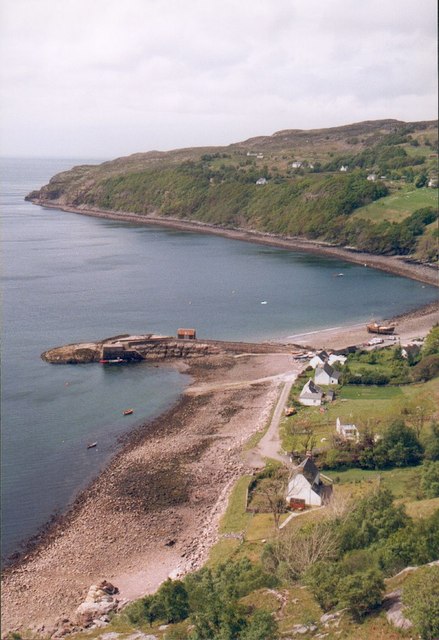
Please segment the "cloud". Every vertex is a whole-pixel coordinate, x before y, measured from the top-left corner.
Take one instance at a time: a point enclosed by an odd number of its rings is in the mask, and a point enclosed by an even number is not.
[[[371,0],[355,3],[350,0],[216,0],[98,0],[3,0],[1,7],[0,45],[2,101],[2,152],[6,154],[69,154],[109,156],[155,148],[173,148],[186,145],[222,144],[287,128],[313,128],[381,117],[393,117],[407,120],[430,119],[436,115],[436,42],[435,1]]]

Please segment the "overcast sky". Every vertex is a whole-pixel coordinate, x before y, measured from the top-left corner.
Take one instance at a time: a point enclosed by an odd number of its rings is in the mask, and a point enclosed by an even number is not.
[[[282,129],[327,127],[369,119],[394,118],[408,121],[437,118],[436,21],[436,0],[197,0],[0,0],[0,54],[1,128],[0,151],[2,155],[110,158],[139,151],[190,146],[226,144],[259,135],[266,135]]]

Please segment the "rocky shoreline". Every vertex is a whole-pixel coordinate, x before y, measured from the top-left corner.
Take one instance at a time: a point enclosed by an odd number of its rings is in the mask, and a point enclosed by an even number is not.
[[[411,261],[403,256],[382,256],[359,251],[354,248],[340,247],[326,243],[309,240],[299,237],[286,237],[273,234],[241,229],[220,227],[213,224],[163,217],[156,214],[141,215],[81,206],[77,207],[63,203],[56,203],[42,199],[33,198],[29,200],[34,204],[48,208],[99,218],[121,221],[134,224],[158,226],[192,232],[212,234],[243,241],[345,260],[349,262],[362,265],[419,281],[439,288],[439,270],[438,265],[423,264]]]
[[[233,483],[246,469],[241,454],[243,445],[255,431],[264,428],[277,393],[280,372],[291,372],[293,365],[291,355],[282,353],[235,357],[229,355],[213,356],[191,365],[188,372],[196,382],[209,383],[207,391],[183,396],[178,404],[152,422],[139,428],[128,436],[124,447],[90,487],[80,494],[69,512],[55,521],[31,549],[4,572],[2,586],[2,632],[31,630],[51,636],[80,624],[78,608],[85,600],[91,586],[108,580],[119,588],[121,603],[156,589],[170,574],[182,574],[201,566],[217,536],[219,518],[223,512]]]

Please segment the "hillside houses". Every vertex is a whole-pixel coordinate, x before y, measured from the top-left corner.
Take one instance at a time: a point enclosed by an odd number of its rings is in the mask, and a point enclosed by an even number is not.
[[[309,379],[303,388],[299,396],[299,401],[302,405],[307,406],[321,406],[324,394],[323,390],[314,383],[312,379]]]
[[[334,385],[338,384],[340,376],[340,372],[335,370],[326,362],[322,365],[318,365],[315,370],[314,380],[316,384],[329,385]]]
[[[359,438],[359,433],[358,429],[355,424],[345,424],[341,423],[340,419],[341,418],[337,417],[336,422],[336,432],[339,437],[340,438],[345,441],[349,440],[350,441],[354,441],[358,442]]]
[[[288,486],[286,500],[290,508],[303,508],[306,506],[320,506],[327,502],[332,492],[332,487],[323,483],[321,478],[321,474],[311,458],[307,457],[294,469],[289,481]]]

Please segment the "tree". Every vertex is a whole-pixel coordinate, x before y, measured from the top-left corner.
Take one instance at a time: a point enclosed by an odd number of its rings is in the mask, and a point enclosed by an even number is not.
[[[427,336],[426,336],[422,350],[422,355],[425,356],[431,355],[439,353],[439,323],[434,325]]]
[[[429,460],[439,460],[439,423],[433,422],[431,425],[431,432],[424,440],[425,458]]]
[[[422,456],[422,447],[414,431],[401,420],[395,420],[388,428],[374,450],[374,456],[377,462],[377,467],[388,466],[404,466],[418,463]]]
[[[439,637],[439,567],[433,566],[427,568],[418,570],[409,578],[408,582],[403,589],[403,602],[406,608],[404,612],[413,623],[416,629],[421,636],[422,640],[434,640]]]
[[[382,574],[378,571],[373,569],[368,571],[356,573],[340,578],[337,588],[337,595],[340,605],[347,608],[354,620],[359,621],[368,613],[381,605],[383,599],[384,589],[384,582]]]
[[[244,630],[240,636],[240,640],[276,640],[278,637],[278,625],[272,614],[263,610],[257,610],[247,623]]]
[[[160,617],[168,623],[175,623],[183,620],[188,617],[189,611],[189,606],[188,595],[183,581],[167,579],[160,587],[156,595],[156,599],[161,612]]]
[[[364,548],[374,543],[385,539],[391,534],[407,524],[408,518],[402,505],[397,506],[393,505],[393,494],[387,489],[380,488],[359,500],[355,507],[345,520],[341,522],[338,528],[340,537],[341,551]]]
[[[285,488],[286,489],[285,475],[282,469],[280,470],[275,470],[271,477],[263,480],[260,487],[260,492],[264,497],[266,501],[268,509],[273,516],[274,526],[276,531],[279,529],[280,517],[286,510]]]
[[[316,563],[309,567],[305,574],[305,582],[310,588],[314,596],[318,603],[324,611],[328,611],[338,604],[338,600],[337,588],[340,580],[344,574],[343,569],[338,563],[322,561]]]
[[[423,495],[427,498],[434,498],[439,497],[439,460],[434,461],[425,461],[422,466],[421,471],[421,488]]]
[[[287,530],[271,547],[271,553],[274,558],[274,563],[278,569],[278,573],[287,579],[294,580],[301,576],[308,568],[317,562],[336,558],[339,550],[339,537],[335,527],[331,521],[320,521],[304,526],[298,530]]]

